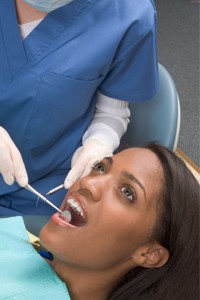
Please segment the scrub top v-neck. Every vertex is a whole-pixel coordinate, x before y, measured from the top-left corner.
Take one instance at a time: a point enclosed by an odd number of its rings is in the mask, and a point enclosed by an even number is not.
[[[155,93],[158,87],[157,55],[156,46],[156,14],[152,0],[76,0],[48,14],[30,34],[22,41],[19,31],[16,14],[14,0],[0,0],[0,125],[6,129],[22,154],[31,184],[44,193],[53,187],[62,183],[70,167],[71,158],[74,152],[81,144],[81,138],[91,122],[94,113],[97,90],[109,97],[129,101],[143,101],[151,98]],[[17,210],[22,212],[35,214],[39,211],[46,214],[52,213],[52,209],[44,204],[39,202],[40,210],[35,205],[35,198],[17,185],[7,186],[0,177],[0,215],[8,212]],[[59,195],[53,195],[51,200],[58,206],[61,202],[66,191],[62,191]]]
[[[91,1],[87,1],[75,0],[76,4],[72,7],[67,6],[68,11],[57,10],[46,16],[46,17],[24,41],[22,41],[18,28],[17,18],[15,8],[15,4],[14,0],[9,0],[5,1],[1,0],[0,5],[1,11],[0,9],[2,36],[5,47],[6,55],[11,77],[14,78],[17,72],[22,68],[28,63],[33,64],[41,57],[44,52],[59,34],[64,30],[67,25],[67,23],[71,23],[76,16],[80,11],[84,9]]]

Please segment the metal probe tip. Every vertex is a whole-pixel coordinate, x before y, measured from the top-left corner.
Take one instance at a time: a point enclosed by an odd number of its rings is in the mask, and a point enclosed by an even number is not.
[[[58,186],[53,189],[51,189],[48,193],[47,191],[46,195],[50,195],[64,188],[64,184],[62,184]]]

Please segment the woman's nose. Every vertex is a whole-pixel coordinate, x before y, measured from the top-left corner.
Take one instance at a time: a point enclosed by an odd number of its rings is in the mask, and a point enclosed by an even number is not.
[[[92,200],[96,202],[100,201],[104,192],[105,192],[107,184],[108,184],[108,176],[104,175],[95,176],[87,175],[89,176],[82,177],[80,180],[80,189],[84,191],[88,194],[86,195]]]

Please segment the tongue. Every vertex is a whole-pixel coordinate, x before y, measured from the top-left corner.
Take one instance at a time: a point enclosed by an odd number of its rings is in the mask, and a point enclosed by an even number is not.
[[[72,209],[70,209],[71,215],[72,218],[70,223],[75,226],[78,227],[84,226],[86,223],[85,219],[76,211]]]

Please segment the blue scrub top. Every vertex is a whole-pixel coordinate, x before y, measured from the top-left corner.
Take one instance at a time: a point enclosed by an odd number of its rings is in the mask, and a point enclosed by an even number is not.
[[[0,0],[0,125],[6,129],[21,152],[28,174],[30,183],[41,192],[45,193],[50,189],[62,183],[70,167],[71,158],[74,152],[81,144],[81,140],[91,121],[94,113],[97,90],[109,97],[130,101],[142,101],[150,99],[156,92],[158,87],[158,69],[156,41],[156,15],[153,0],[76,0],[48,14],[38,26],[22,41],[18,27],[14,0]],[[51,214],[55,211],[43,202],[36,203],[38,199],[26,190],[22,189],[16,184],[8,187],[0,177],[0,215],[31,214]],[[60,205],[66,192],[64,190],[49,197],[56,205]]]

